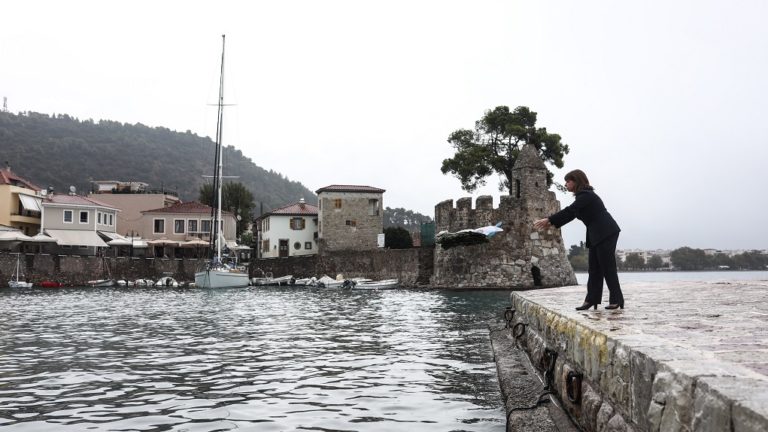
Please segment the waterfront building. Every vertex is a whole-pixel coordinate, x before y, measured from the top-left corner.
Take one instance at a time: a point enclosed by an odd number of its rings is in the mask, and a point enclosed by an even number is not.
[[[320,255],[325,251],[354,250],[370,250],[378,248],[378,235],[383,233],[383,194],[386,190],[374,187],[355,185],[330,185],[317,190],[318,200],[318,246]]]
[[[41,188],[11,171],[10,165],[0,171],[0,225],[5,225],[17,229],[26,235],[32,236],[40,232],[42,208],[41,206],[42,196]]]
[[[112,206],[89,197],[80,196],[72,192],[68,194],[60,194],[48,193],[42,201],[41,229],[44,233],[56,240],[57,248],[56,253],[68,255],[98,255],[109,247],[102,237],[109,239],[115,238],[115,231],[117,216],[120,210]]]
[[[116,232],[126,236],[142,238],[151,238],[151,231],[147,230],[152,226],[143,223],[142,215],[143,211],[151,210],[171,206],[181,202],[176,192],[159,189],[153,189],[146,183],[133,181],[129,182],[112,180],[93,181],[91,194],[95,199],[121,210],[117,215]]]
[[[171,205],[142,211],[137,229],[147,241],[152,248],[150,255],[157,257],[180,257],[199,255],[210,240],[212,231],[212,207],[195,201],[183,203],[178,202]],[[236,218],[231,212],[222,211],[221,231],[227,247],[232,250],[241,250],[236,241]]]
[[[292,256],[314,255],[318,253],[318,207],[307,203],[302,199],[298,202],[289,204],[266,213],[256,219],[258,237],[257,241],[260,257],[265,258],[287,257]]]

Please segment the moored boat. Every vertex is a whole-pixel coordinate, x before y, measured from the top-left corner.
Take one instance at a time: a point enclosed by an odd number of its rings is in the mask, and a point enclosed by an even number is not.
[[[30,288],[34,285],[30,282],[25,281],[25,277],[20,263],[20,255],[17,255],[17,258],[15,270],[11,278],[8,283],[10,288]]]
[[[397,288],[399,284],[399,279],[386,279],[388,280],[372,281],[365,281],[356,283],[351,289],[364,290],[380,290]]]
[[[224,58],[225,36],[222,35],[221,73],[219,83],[218,107],[216,137],[216,155],[214,167],[214,185],[213,189],[216,210],[213,215],[211,243],[216,249],[216,253],[203,270],[195,273],[195,286],[201,288],[223,288],[248,287],[249,279],[247,272],[239,271],[237,267],[223,262],[221,252],[224,238],[221,232],[222,228],[220,222],[222,218],[222,185],[223,177],[222,173],[223,165],[222,137],[224,98]]]

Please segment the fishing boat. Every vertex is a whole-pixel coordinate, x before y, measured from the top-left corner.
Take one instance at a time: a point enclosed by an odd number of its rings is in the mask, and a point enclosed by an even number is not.
[[[12,275],[11,279],[8,283],[10,288],[30,288],[34,285],[30,282],[26,282],[20,262],[20,255],[17,255],[17,260],[15,270]]]
[[[399,279],[385,279],[387,280],[373,281],[365,281],[356,283],[351,289],[364,290],[378,290],[393,289],[398,287],[399,283]]]
[[[201,288],[222,288],[247,287],[249,283],[248,272],[239,271],[234,264],[230,265],[222,261],[222,246],[224,242],[224,238],[221,232],[222,208],[222,182],[223,178],[222,147],[223,116],[224,100],[224,73],[225,35],[222,35],[222,44],[221,67],[219,85],[217,121],[215,147],[216,153],[214,167],[213,185],[215,208],[212,217],[212,234],[208,249],[209,255],[213,255],[206,264],[204,269],[195,273],[195,286]],[[215,248],[215,254],[212,253]]]

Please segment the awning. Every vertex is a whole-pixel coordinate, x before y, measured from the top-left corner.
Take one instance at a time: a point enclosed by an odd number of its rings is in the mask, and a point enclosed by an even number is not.
[[[59,245],[98,247],[109,247],[99,236],[95,231],[63,230],[46,229],[46,233],[55,239]]]
[[[104,231],[98,231],[99,234],[110,239],[111,240],[126,240],[127,238],[118,234],[114,232]]]
[[[18,194],[20,200],[22,205],[25,209],[29,211],[42,212],[42,200],[43,199],[23,194]]]

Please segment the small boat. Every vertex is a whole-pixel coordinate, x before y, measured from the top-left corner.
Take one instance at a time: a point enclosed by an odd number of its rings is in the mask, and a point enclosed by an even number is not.
[[[65,286],[62,283],[54,281],[46,280],[39,283],[40,287],[47,288],[57,288]]]
[[[118,286],[122,287],[127,286],[127,281],[122,279],[116,281],[117,286]]]
[[[91,280],[87,282],[87,285],[93,287],[110,287],[115,286],[116,282],[114,279],[100,279],[98,280]]]
[[[30,282],[26,282],[20,262],[20,255],[17,255],[17,259],[15,271],[12,275],[11,279],[8,283],[10,288],[30,288],[34,285]]]
[[[351,289],[362,290],[377,290],[392,289],[397,287],[399,283],[399,279],[388,279],[386,280],[374,281],[360,282],[355,284]]]
[[[173,278],[168,276],[159,278],[155,284],[156,287],[178,287],[179,283]]]
[[[334,279],[326,275],[317,280],[316,286],[320,288],[332,289],[335,288],[350,288],[354,285],[354,281],[342,279],[340,278]]]

